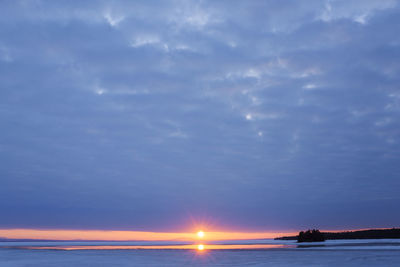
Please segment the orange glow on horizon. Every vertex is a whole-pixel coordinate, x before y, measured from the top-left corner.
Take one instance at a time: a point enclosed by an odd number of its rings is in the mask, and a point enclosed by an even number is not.
[[[204,250],[204,245],[203,244],[199,244],[197,248],[197,249],[201,251]]]
[[[63,240],[70,241],[77,240],[100,241],[188,241],[190,242],[198,240],[201,238],[202,242],[224,240],[266,239],[285,236],[294,236],[298,234],[298,231],[292,232],[241,232],[219,231],[205,231],[173,233],[163,232],[126,231],[102,230],[68,230],[62,229],[54,230],[32,229],[0,229],[0,238],[13,239],[33,239],[56,240]],[[387,228],[368,228],[366,229],[329,230],[320,229],[320,231],[327,232],[338,232],[377,229],[389,229]],[[200,233],[203,232],[202,238]]]
[[[185,241],[194,241],[200,238],[205,241],[230,240],[253,239],[266,239],[289,235],[295,235],[298,233],[288,232],[284,233],[272,232],[225,232],[221,231],[209,232],[205,235],[203,231],[188,233],[176,233],[154,232],[130,231],[96,230],[52,230],[30,229],[0,229],[0,238],[17,239],[34,239],[57,240],[70,240],[113,241]],[[203,234],[198,233],[203,232]]]

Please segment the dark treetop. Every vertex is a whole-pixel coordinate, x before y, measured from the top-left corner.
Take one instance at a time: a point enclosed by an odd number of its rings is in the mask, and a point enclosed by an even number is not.
[[[375,229],[355,231],[336,232],[338,233],[330,232],[320,232],[317,230],[309,230],[305,232],[301,231],[298,236],[279,237],[274,240],[298,240],[298,242],[315,242],[327,240],[348,239],[387,239],[400,238],[400,228],[394,228],[390,229]]]

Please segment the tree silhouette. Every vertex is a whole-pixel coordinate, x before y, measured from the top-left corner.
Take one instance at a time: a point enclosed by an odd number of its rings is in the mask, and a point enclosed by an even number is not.
[[[324,236],[319,230],[314,229],[312,230],[307,230],[306,232],[300,231],[297,240],[299,242],[320,242],[325,241],[325,237]]]

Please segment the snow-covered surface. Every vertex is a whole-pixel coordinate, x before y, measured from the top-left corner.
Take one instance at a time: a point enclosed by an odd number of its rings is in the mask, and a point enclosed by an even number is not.
[[[293,241],[286,241],[264,240],[229,241],[229,244],[257,244],[288,245],[284,248],[279,248],[256,250],[233,249],[229,250],[211,250],[199,251],[191,249],[185,250],[170,250],[158,249],[144,250],[140,249],[124,250],[70,250],[28,249],[23,248],[33,246],[41,247],[52,246],[105,246],[116,245],[120,246],[129,245],[170,245],[165,242],[0,242],[0,266],[20,267],[25,266],[138,266],[262,266],[400,266],[400,240],[392,239],[382,240],[331,240],[319,243],[304,243],[298,244]]]

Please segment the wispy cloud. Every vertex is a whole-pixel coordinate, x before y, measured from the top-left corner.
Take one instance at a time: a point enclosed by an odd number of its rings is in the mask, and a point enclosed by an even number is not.
[[[400,110],[399,77],[400,70],[399,5],[393,0],[309,1],[125,1],[73,3],[49,1],[8,1],[0,4],[0,137],[1,165],[0,208],[4,215],[0,226],[75,227],[157,228],[172,229],[186,223],[189,212],[236,222],[237,226],[278,228],[295,227],[295,219],[310,224],[309,212],[319,212],[322,206],[334,215],[344,206],[356,211],[367,203],[377,206],[375,217],[388,219],[385,223],[399,221],[392,209],[397,198],[400,142],[398,131]],[[335,219],[335,225],[360,227],[372,222],[368,211],[347,212],[341,220],[331,217],[321,218],[320,225],[329,228]]]

